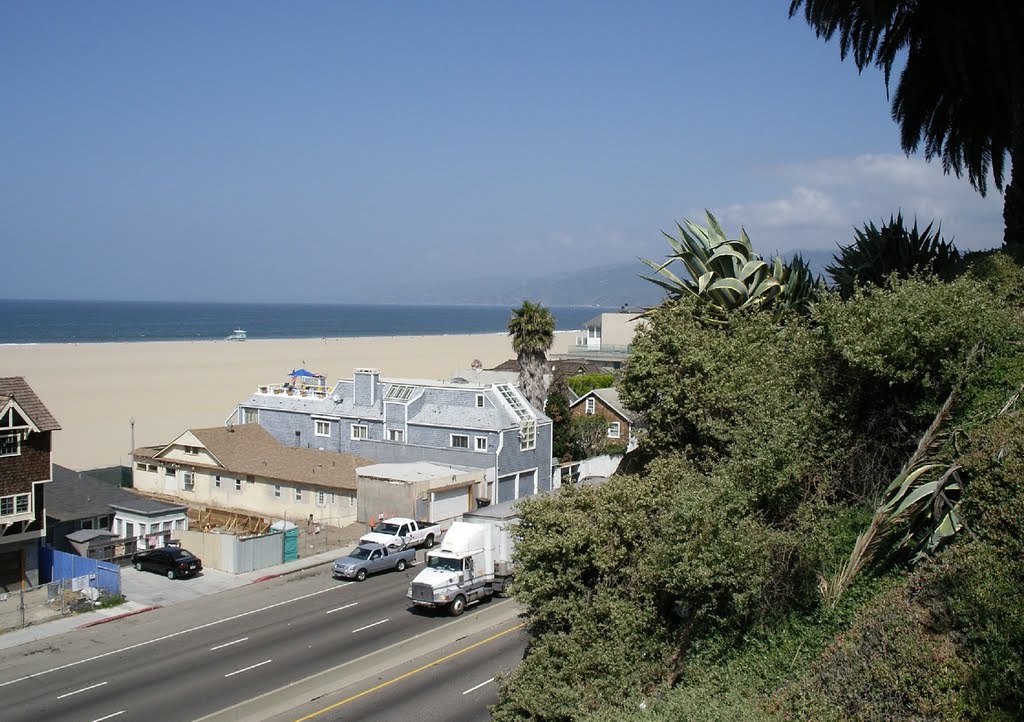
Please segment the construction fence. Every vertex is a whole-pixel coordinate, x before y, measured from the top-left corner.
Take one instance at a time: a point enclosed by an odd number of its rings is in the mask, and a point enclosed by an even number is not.
[[[58,619],[71,614],[83,611],[91,611],[102,597],[95,588],[81,585],[81,581],[60,580],[11,592],[0,593],[0,633]]]

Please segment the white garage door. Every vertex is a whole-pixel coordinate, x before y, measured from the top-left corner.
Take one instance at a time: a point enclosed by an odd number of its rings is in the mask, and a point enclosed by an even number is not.
[[[469,511],[470,493],[472,486],[468,486],[449,490],[431,493],[431,521],[438,521],[454,519]]]

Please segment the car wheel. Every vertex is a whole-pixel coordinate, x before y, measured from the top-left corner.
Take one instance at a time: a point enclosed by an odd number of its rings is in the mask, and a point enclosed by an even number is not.
[[[134,568],[138,571],[142,571],[143,567],[142,563],[141,562],[137,562],[134,564]]]
[[[359,569],[356,574],[355,577],[357,581],[361,582],[365,580],[367,576],[367,573],[365,569]]]
[[[424,547],[428,549],[432,548],[434,545],[434,536],[431,534],[426,537],[424,541]]]
[[[175,579],[176,575],[174,570],[173,569],[169,569],[166,574],[167,578],[172,580]]]
[[[453,618],[459,616],[464,612],[466,605],[466,599],[461,595],[451,602],[450,609],[450,613]]]
[[[405,571],[406,567],[407,567],[407,563],[405,559],[399,559],[396,565],[396,571],[401,572]]]

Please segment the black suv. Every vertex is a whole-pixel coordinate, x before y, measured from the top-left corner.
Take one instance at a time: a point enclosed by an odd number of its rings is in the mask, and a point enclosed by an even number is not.
[[[202,570],[202,563],[200,559],[186,550],[178,547],[164,547],[155,549],[138,552],[132,555],[132,562],[136,570],[148,570],[164,574],[170,579],[195,575]]]

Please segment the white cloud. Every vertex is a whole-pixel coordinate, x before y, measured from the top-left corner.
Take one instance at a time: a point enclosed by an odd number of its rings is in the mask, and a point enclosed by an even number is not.
[[[990,190],[988,198],[982,198],[965,179],[944,175],[941,164],[925,162],[921,157],[892,154],[867,154],[854,157],[834,157],[758,170],[757,179],[770,185],[766,193],[783,184],[786,190],[773,199],[731,203],[715,213],[726,229],[743,224],[759,250],[773,248],[782,251],[800,248],[834,248],[836,243],[849,243],[855,230],[871,220],[877,224],[901,211],[907,224],[916,220],[922,226],[934,221],[941,226],[944,239],[953,239],[961,250],[988,248],[1000,245],[1002,236],[1002,195]]]

